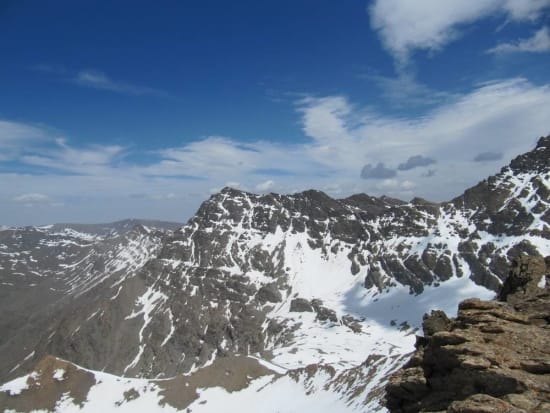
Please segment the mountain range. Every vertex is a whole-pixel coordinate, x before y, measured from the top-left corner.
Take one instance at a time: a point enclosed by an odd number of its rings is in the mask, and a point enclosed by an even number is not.
[[[391,375],[405,364],[413,352],[424,314],[437,308],[455,316],[459,302],[468,297],[492,299],[508,276],[510,263],[518,256],[544,257],[550,254],[550,136],[540,138],[535,148],[449,202],[434,203],[417,197],[409,201],[359,194],[336,200],[315,189],[290,195],[270,194],[258,195],[227,187],[207,199],[186,224],[133,220],[101,225],[60,224],[38,227],[4,228],[0,231],[0,381],[0,408],[13,411],[188,411],[193,412],[242,411],[290,412],[385,411],[385,388]]]

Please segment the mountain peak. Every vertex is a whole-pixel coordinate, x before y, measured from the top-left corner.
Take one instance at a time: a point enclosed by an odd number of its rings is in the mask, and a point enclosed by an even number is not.
[[[536,147],[531,151],[518,156],[511,161],[510,167],[514,172],[521,173],[545,173],[549,171],[550,167],[550,135],[539,138]]]
[[[224,195],[235,196],[252,195],[252,193],[236,188],[229,186],[225,186],[217,193],[220,194]],[[217,194],[213,195],[216,196]]]
[[[550,135],[549,135],[545,137],[540,137],[537,143],[537,145],[536,149],[543,148],[543,147],[546,148],[550,147]]]

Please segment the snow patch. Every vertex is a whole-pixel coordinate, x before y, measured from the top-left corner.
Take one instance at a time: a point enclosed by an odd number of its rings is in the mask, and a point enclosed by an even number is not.
[[[65,370],[61,368],[55,370],[53,376],[52,376],[54,380],[58,381],[62,381],[65,380]]]
[[[38,379],[38,374],[34,372],[33,373],[17,378],[1,386],[0,387],[0,392],[9,392],[7,393],[12,396],[19,395],[23,391],[29,389],[32,381]]]

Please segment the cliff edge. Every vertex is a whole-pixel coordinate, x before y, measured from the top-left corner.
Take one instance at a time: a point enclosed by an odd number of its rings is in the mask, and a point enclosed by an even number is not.
[[[457,318],[449,319],[442,311],[432,311],[430,315],[425,314],[423,323],[424,337],[417,337],[416,350],[409,362],[391,378],[387,386],[386,404],[389,411],[395,413],[429,412],[468,413],[537,413],[550,412],[550,257],[544,258],[525,255],[513,260],[509,275],[496,300],[488,301],[469,299],[460,303]]]

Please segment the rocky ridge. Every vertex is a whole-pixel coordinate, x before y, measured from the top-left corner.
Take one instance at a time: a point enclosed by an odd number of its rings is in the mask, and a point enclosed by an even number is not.
[[[550,257],[545,260],[539,257],[520,256],[513,262],[510,273],[499,295],[499,300],[485,301],[470,299],[460,303],[457,317],[449,320],[444,313],[437,311],[425,316],[423,326],[425,336],[417,338],[416,351],[404,368],[391,378],[387,388],[387,406],[392,413],[434,412],[463,413],[519,412],[541,413],[550,411]]]
[[[228,188],[206,200],[187,224],[176,230],[139,225],[120,231],[83,229],[30,228],[0,230],[0,282],[6,283],[0,308],[4,316],[0,338],[0,383],[30,372],[50,354],[94,372],[102,371],[128,378],[155,380],[193,374],[220,359],[249,354],[270,362],[285,373],[262,390],[262,394],[292,381],[310,394],[334,394],[347,402],[350,409],[377,411],[387,376],[404,362],[414,343],[414,333],[424,312],[433,307],[454,311],[459,300],[470,295],[488,297],[500,288],[512,259],[521,254],[537,257],[549,254],[550,137],[541,138],[534,150],[517,158],[508,166],[451,202],[436,204],[417,198],[408,203],[385,197],[376,198],[361,193],[338,201],[316,190],[290,195],[257,195]],[[29,303],[36,299],[39,304],[29,308],[15,303]],[[51,269],[42,275],[32,273],[40,268]],[[370,379],[366,387],[360,377]]]

